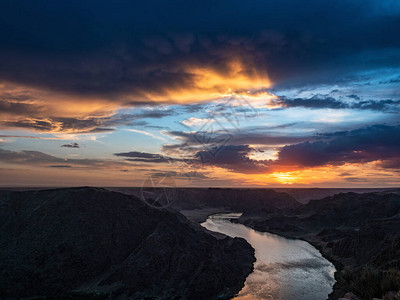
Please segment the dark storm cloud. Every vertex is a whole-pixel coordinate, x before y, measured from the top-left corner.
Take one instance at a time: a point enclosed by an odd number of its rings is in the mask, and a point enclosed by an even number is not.
[[[43,162],[48,163],[56,163],[63,162],[63,160],[59,158],[37,151],[33,151],[25,150],[19,152],[10,150],[0,149],[0,161],[1,161],[9,163],[39,163]]]
[[[23,118],[18,120],[6,121],[0,121],[0,125],[4,127],[19,128],[30,129],[43,132],[63,132],[86,133],[97,133],[114,131],[116,126],[144,126],[148,124],[142,119],[158,119],[176,114],[173,110],[169,109],[158,108],[156,109],[146,110],[133,114],[117,114],[107,117],[102,116],[96,117],[85,118],[47,117],[42,119],[37,117]],[[12,114],[25,115],[30,115],[35,112],[28,107],[22,106],[21,110],[16,108],[19,107],[16,102]],[[1,101],[0,103],[0,110],[1,108]]]
[[[172,116],[178,114],[172,109],[168,109],[161,107],[157,107],[159,108],[154,108],[146,110],[143,110],[137,113],[131,114],[120,114],[113,117],[110,121],[111,123],[115,122],[124,123],[122,122],[128,123],[132,121],[132,120],[149,119],[160,119],[168,116]]]
[[[251,152],[257,152],[257,150],[247,145],[229,145],[225,146],[218,146],[205,148],[199,151],[196,151],[186,159],[178,159],[165,156],[158,154],[134,151],[125,153],[115,153],[114,156],[124,157],[127,161],[155,163],[167,163],[182,162],[189,166],[195,166],[199,167],[204,166],[215,166],[227,169],[235,172],[248,174],[265,172],[267,169],[267,161],[258,161],[250,158],[249,156]],[[179,174],[188,177],[200,177],[205,178],[202,173],[197,174],[197,172],[191,171]],[[164,177],[167,173],[154,173]],[[177,176],[178,174],[174,172],[173,176]],[[168,174],[172,176],[172,172]]]
[[[337,132],[330,134],[322,134],[319,140],[312,142],[307,141],[302,143],[285,146],[279,152],[277,164],[282,165],[294,165],[304,167],[313,167],[327,165],[341,165],[345,163],[363,163],[380,160],[383,161],[382,167],[389,167],[391,162],[398,161],[400,150],[400,126],[375,125],[355,130]]]
[[[398,30],[400,26],[400,6],[397,1],[352,0],[324,1],[315,0],[248,1],[153,1],[32,1],[24,2],[7,0],[2,2],[0,16],[0,80],[8,81],[82,94],[107,95],[111,96],[129,93],[139,95],[144,91],[160,92],[193,84],[191,76],[182,65],[211,66],[223,74],[226,70],[227,60],[237,56],[244,60],[247,74],[253,73],[254,69],[267,70],[273,81],[278,83],[295,78],[302,82],[326,82],[349,70],[361,70],[371,68],[393,67],[400,66]],[[126,103],[143,101],[126,99]]]
[[[310,98],[297,98],[279,97],[275,102],[278,104],[288,108],[291,107],[301,107],[315,109],[322,109],[326,108],[335,109],[352,109],[375,110],[394,110],[399,111],[400,100],[393,100],[389,99],[383,100],[361,100],[359,96],[353,95],[347,96],[355,100],[351,102],[344,102],[343,100],[335,99],[334,97],[323,95],[315,95]]]
[[[61,145],[61,147],[72,148],[80,148],[79,144],[77,143],[69,143],[71,144],[67,144]]]
[[[132,152],[121,153],[117,153],[113,154],[116,156],[123,157],[127,158],[124,160],[135,162],[159,163],[167,163],[173,160],[173,159],[159,154],[155,154],[143,152],[131,151]]]
[[[18,128],[22,128],[31,129],[39,131],[44,131],[49,132],[57,129],[56,127],[51,121],[47,120],[46,120],[45,120],[23,119],[25,120],[9,121],[5,121],[0,123],[2,126],[9,127],[14,128],[12,127]]]
[[[296,170],[300,168],[309,168],[330,165],[356,164],[372,162],[376,162],[380,167],[390,169],[400,169],[400,126],[374,125],[368,127],[352,130],[321,134],[312,140],[285,146],[278,150],[278,159],[274,160],[268,159],[254,159],[251,155],[261,151],[247,144],[237,145],[229,144],[216,146],[211,144],[206,144],[199,148],[185,144],[165,145],[162,150],[166,153],[182,153],[187,157],[177,159],[158,154],[132,151],[132,152],[113,154],[125,158],[129,161],[155,163],[166,163],[183,162],[189,166],[214,166],[222,168],[238,173],[251,174],[270,173],[283,168]],[[359,178],[349,173],[341,173],[341,177],[350,182],[362,182]]]
[[[73,166],[67,165],[51,165],[47,167],[54,168],[70,168]]]
[[[29,119],[25,119],[13,121],[6,121],[0,122],[0,125],[4,127],[19,128],[29,129],[37,131],[46,132],[64,132],[85,133],[95,133],[115,131],[113,128],[100,127],[103,122],[103,118],[80,119],[76,118],[57,118],[37,119],[31,118]]]
[[[41,111],[42,111],[42,107],[35,105],[27,103],[13,101],[1,100],[0,98],[0,112],[2,113],[6,113],[18,115],[32,115],[36,114]]]
[[[27,166],[33,165],[38,166],[54,167],[67,166],[85,168],[92,168],[96,169],[103,168],[109,168],[115,166],[124,167],[129,166],[129,163],[125,163],[117,162],[111,160],[91,159],[81,158],[83,159],[70,159],[62,158],[51,155],[38,151],[28,150],[16,151],[1,149],[0,147],[0,162],[11,164],[17,164]]]
[[[360,109],[379,110],[394,110],[399,111],[400,100],[394,100],[388,99],[386,100],[366,100],[360,101],[351,105],[351,108]]]
[[[205,131],[187,132],[179,131],[169,131],[164,133],[174,137],[180,139],[183,147],[194,145],[213,146],[211,145],[219,146],[228,143],[232,145],[257,144],[264,145],[276,145],[289,144],[301,142],[311,138],[309,135],[305,136],[301,136],[279,135],[276,133],[268,131],[272,130],[290,127],[296,123],[292,123],[292,125],[287,124],[287,125],[268,127],[250,128],[241,129],[240,131],[231,131],[225,130]],[[170,145],[164,145],[166,150]]]
[[[284,167],[302,168],[323,166],[328,165],[342,165],[346,163],[364,163],[376,161],[383,168],[398,169],[400,165],[400,126],[376,125],[350,131],[344,131],[320,135],[320,139],[316,141],[310,141],[284,146],[278,151],[278,160],[256,160],[249,158],[249,154],[258,150],[247,145],[227,146],[200,151],[194,156],[201,157],[205,164],[209,164],[225,168],[234,171],[244,173],[261,173]],[[346,176],[346,181],[356,182],[358,177]]]
[[[323,108],[327,108],[340,109],[347,108],[347,105],[341,101],[337,100],[332,97],[331,97],[312,96],[314,97],[308,98],[298,98],[290,99],[286,97],[280,97],[276,102],[281,105],[285,107],[303,107],[320,109]]]
[[[204,110],[205,110],[206,106],[203,104],[194,104],[190,105],[187,105],[181,108],[187,113],[191,113],[191,114],[200,112]]]
[[[55,124],[59,124],[60,128],[60,131],[72,130],[83,131],[88,130],[92,130],[102,125],[102,123],[103,123],[101,118],[80,119],[74,118],[53,118],[52,120]]]
[[[139,114],[133,114],[132,117],[141,118],[146,118],[159,119],[164,117],[171,116],[176,114],[173,110],[169,109],[167,110],[162,110],[146,111]]]
[[[320,134],[311,140],[284,146],[278,150],[278,160],[258,160],[251,158],[251,154],[260,151],[246,144],[230,144],[218,146],[203,145],[202,150],[196,151],[196,147],[190,146],[186,143],[174,145],[164,145],[163,150],[167,153],[171,153],[181,151],[192,156],[191,160],[186,160],[186,162],[194,164],[212,165],[240,173],[266,173],[283,168],[290,169],[309,168],[330,165],[342,165],[346,163],[352,163],[357,164],[361,163],[376,162],[380,167],[390,169],[400,169],[400,126],[377,125],[367,127],[354,130]],[[349,173],[341,173],[341,177],[350,182],[356,182],[358,178]]]
[[[211,165],[227,169],[235,172],[252,174],[253,173],[263,173],[268,171],[267,161],[261,161],[252,159],[249,157],[250,153],[256,151],[255,149],[247,145],[231,145],[227,146],[214,147],[210,149],[200,151],[195,154],[195,157],[201,160],[202,164],[207,165]]]

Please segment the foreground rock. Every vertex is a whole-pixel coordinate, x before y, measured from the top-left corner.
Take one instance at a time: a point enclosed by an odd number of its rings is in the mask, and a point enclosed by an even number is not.
[[[134,197],[101,189],[88,188],[35,191],[2,193],[0,199],[0,298],[6,298],[44,296],[57,298],[74,296],[94,297],[118,299],[135,299],[149,297],[160,299],[203,299],[228,298],[240,290],[247,276],[253,270],[254,251],[245,240],[228,238],[218,240],[208,234],[199,226],[191,223],[179,213],[149,207]]]

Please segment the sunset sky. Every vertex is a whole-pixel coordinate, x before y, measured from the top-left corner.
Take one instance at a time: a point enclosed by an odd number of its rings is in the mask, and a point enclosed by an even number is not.
[[[0,186],[141,186],[147,182],[168,179],[169,183],[176,186],[223,187],[382,187],[399,186],[400,180],[400,0],[299,0],[225,1],[27,1],[3,0],[0,11]]]

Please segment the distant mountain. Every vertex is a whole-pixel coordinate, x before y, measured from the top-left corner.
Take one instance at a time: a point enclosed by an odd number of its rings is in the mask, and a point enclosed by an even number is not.
[[[400,196],[398,191],[389,192],[369,193],[362,194],[352,193],[344,193],[312,201],[305,205],[272,213],[244,214],[238,221],[257,230],[273,232],[285,236],[305,239],[321,250],[323,254],[336,264],[341,270],[336,277],[337,281],[330,299],[336,299],[347,291],[352,291],[363,299],[371,299],[375,297],[382,297],[383,294],[391,292],[397,293],[400,289]],[[387,296],[386,299],[398,299]]]
[[[98,188],[71,188],[62,189],[16,192],[5,191],[0,194],[0,298],[33,297],[45,296],[58,298],[76,296],[87,298],[122,298],[137,299],[154,297],[158,299],[204,299],[229,298],[241,289],[246,277],[253,270],[254,251],[244,239],[226,237],[219,240],[205,232],[199,225],[191,223],[181,214],[163,209],[150,207],[135,197]]]
[[[243,211],[263,210],[268,211],[296,207],[300,205],[293,197],[285,193],[275,191],[271,189],[219,188],[169,188],[168,192],[171,203],[171,207],[177,210],[190,210],[214,207],[215,208],[224,208],[230,211],[245,212]],[[144,189],[145,194],[143,194],[143,189],[137,188],[110,188],[108,189],[147,198],[146,189]],[[154,193],[163,193],[162,188],[152,189]],[[165,200],[161,195],[159,203],[163,204]]]
[[[275,191],[279,192],[283,192],[288,194],[293,197],[298,201],[304,204],[308,203],[311,200],[315,200],[320,199],[342,193],[346,193],[350,192],[362,194],[362,193],[379,192],[393,192],[399,189],[389,188],[274,188]]]

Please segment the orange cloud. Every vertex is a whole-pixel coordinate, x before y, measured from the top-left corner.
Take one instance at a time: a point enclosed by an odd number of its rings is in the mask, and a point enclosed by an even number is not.
[[[22,128],[36,130],[43,132],[51,132],[78,133],[93,130],[100,124],[96,120],[113,116],[120,108],[130,106],[136,102],[150,102],[169,104],[182,104],[205,101],[214,101],[218,99],[233,98],[238,100],[235,105],[243,105],[253,104],[258,107],[265,105],[272,105],[273,95],[263,92],[257,93],[253,91],[271,87],[271,82],[266,72],[257,71],[251,64],[246,64],[241,60],[236,58],[230,60],[221,67],[192,65],[188,64],[179,67],[177,72],[184,75],[185,80],[175,83],[170,87],[159,90],[143,90],[139,92],[133,88],[131,92],[127,91],[123,94],[98,96],[90,95],[80,95],[43,89],[4,82],[0,83],[0,116],[2,121],[0,127],[4,129],[11,128]],[[85,130],[65,125],[65,118],[72,118],[81,124],[87,124]]]
[[[212,100],[236,94],[245,95],[250,93],[247,91],[270,88],[272,84],[266,72],[260,72],[251,66],[247,66],[239,59],[230,60],[222,71],[212,66],[187,65],[183,67],[184,74],[187,74],[187,81],[171,88],[164,88],[161,92],[143,91],[143,95],[148,99],[158,102],[188,103]]]

